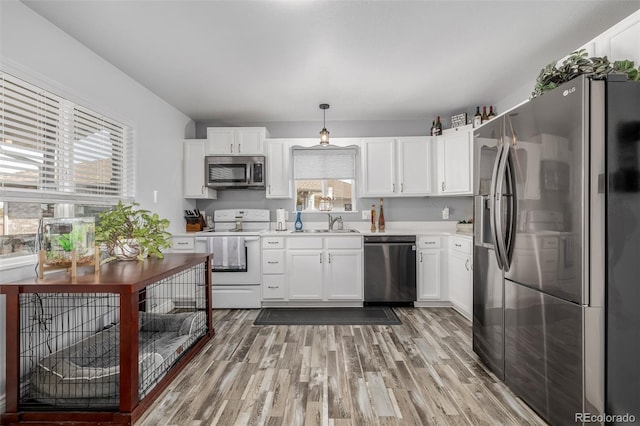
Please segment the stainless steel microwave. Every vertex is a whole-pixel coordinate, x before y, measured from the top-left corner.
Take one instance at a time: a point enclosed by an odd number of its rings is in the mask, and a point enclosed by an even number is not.
[[[220,189],[229,188],[252,188],[259,189],[265,187],[265,156],[238,156],[216,155],[215,156],[205,156],[205,180],[208,187]]]

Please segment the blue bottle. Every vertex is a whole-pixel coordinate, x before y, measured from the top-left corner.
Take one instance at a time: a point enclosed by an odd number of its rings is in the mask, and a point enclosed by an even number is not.
[[[301,231],[303,227],[303,224],[301,220],[301,213],[299,210],[297,213],[295,224],[295,230],[297,231]]]

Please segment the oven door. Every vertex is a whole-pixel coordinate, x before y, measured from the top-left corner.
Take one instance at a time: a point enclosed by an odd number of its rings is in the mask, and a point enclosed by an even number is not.
[[[244,236],[246,260],[246,269],[232,271],[212,270],[212,282],[213,286],[233,285],[259,285],[261,276],[260,271],[260,236]],[[196,237],[196,250],[199,252],[208,252],[210,246],[209,239],[214,238],[223,238],[219,236],[207,235],[208,236]]]

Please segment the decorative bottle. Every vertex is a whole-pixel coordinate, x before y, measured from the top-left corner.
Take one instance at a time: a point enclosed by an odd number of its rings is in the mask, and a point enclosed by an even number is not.
[[[476,112],[474,116],[473,123],[474,128],[475,128],[481,125],[482,121],[481,117],[480,108],[481,107],[477,106]]]
[[[436,135],[442,135],[443,130],[442,129],[442,125],[440,120],[440,116],[437,116],[436,125],[435,123],[436,129]]]
[[[383,208],[383,200],[384,199],[380,198],[380,211],[378,221],[378,228],[379,232],[384,232],[385,230],[385,222]]]
[[[488,119],[490,120],[494,118],[496,115],[493,109],[493,106],[490,106],[490,110],[488,115]]]
[[[483,123],[487,121],[488,121],[489,118],[487,114],[486,107],[487,106],[483,106],[483,111],[481,117],[481,122]]]
[[[432,125],[430,129],[430,134],[431,136],[435,136],[436,135],[436,131],[435,120],[433,120],[432,123]]]
[[[371,207],[371,232],[375,232],[376,230],[376,218],[375,220],[376,212],[375,205],[374,203]]]
[[[301,231],[303,227],[303,224],[301,218],[301,213],[299,210],[297,213],[295,224],[295,230],[297,231]]]

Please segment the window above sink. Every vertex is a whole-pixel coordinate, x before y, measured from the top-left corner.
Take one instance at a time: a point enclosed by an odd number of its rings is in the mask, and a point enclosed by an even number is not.
[[[355,199],[356,177],[356,148],[330,148],[326,147],[318,148],[293,148],[293,160],[294,164],[293,171],[296,195],[295,204],[295,210],[306,212],[337,212],[352,211]]]

